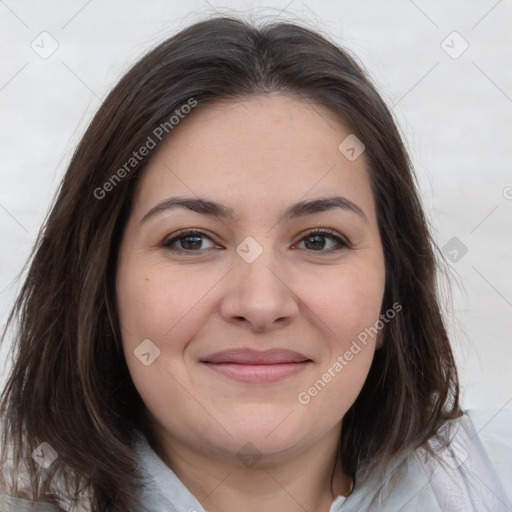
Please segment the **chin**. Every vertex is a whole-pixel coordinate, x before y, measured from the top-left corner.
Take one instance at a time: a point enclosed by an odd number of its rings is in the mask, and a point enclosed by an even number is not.
[[[286,456],[289,451],[303,445],[307,444],[305,434],[308,430],[306,425],[295,425],[291,422],[288,424],[286,419],[282,421],[285,415],[277,421],[275,417],[271,418],[256,418],[256,415],[252,417],[247,417],[247,421],[234,423],[230,423],[229,431],[233,437],[229,437],[228,442],[230,451],[236,454],[240,451],[253,449],[267,457],[278,459]]]

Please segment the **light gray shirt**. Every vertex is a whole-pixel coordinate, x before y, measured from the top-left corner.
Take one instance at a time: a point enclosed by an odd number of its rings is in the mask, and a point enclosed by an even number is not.
[[[437,459],[428,455],[424,448],[413,451],[392,463],[384,475],[373,474],[364,481],[357,479],[354,489],[348,497],[338,496],[331,505],[330,512],[512,512],[512,410],[492,411],[468,411],[460,418],[446,423],[443,428],[449,430],[450,444],[445,450],[431,441],[432,446],[438,455]],[[134,452],[143,478],[142,499],[147,512],[206,512],[197,499],[153,450],[142,432],[135,430]],[[35,505],[27,500],[0,495],[0,512],[48,512],[56,510],[53,506],[41,503]],[[85,512],[87,508],[69,508],[69,512]],[[239,510],[245,510],[242,503]]]
[[[375,475],[355,487],[348,497],[338,496],[331,505],[330,512],[503,512],[512,512],[511,490],[512,486],[512,433],[498,441],[493,447],[502,453],[498,464],[502,478],[507,478],[507,492],[481,441],[469,416],[466,414],[460,418],[446,423],[443,428],[449,429],[451,442],[445,450],[431,442],[439,456],[439,460],[431,456],[423,449],[416,450],[393,463],[384,477]],[[152,449],[144,436],[140,432],[135,447],[141,469],[146,479],[143,495],[145,504],[150,512],[207,512],[173,472]],[[500,454],[496,451],[496,457],[500,458]]]

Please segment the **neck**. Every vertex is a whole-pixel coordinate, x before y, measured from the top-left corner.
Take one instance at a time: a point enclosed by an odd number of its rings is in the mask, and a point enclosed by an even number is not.
[[[265,456],[249,468],[235,458],[223,460],[197,451],[192,447],[179,444],[164,432],[160,432],[150,435],[150,442],[156,452],[173,471],[188,489],[209,512],[238,512],[242,509],[246,512],[281,512],[285,510],[289,512],[302,512],[306,510],[316,512],[329,512],[333,500],[339,495],[348,495],[351,491],[352,479],[342,471],[340,462],[337,456],[337,449],[339,436],[339,425],[323,438],[291,458],[279,461],[265,462]]]

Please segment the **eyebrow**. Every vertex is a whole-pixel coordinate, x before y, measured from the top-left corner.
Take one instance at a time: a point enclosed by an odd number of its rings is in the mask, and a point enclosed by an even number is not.
[[[235,221],[239,218],[234,209],[205,198],[172,197],[162,201],[150,209],[141,219],[140,224],[144,223],[148,219],[164,211],[179,207],[185,208],[198,213],[220,219],[224,219]],[[312,214],[319,213],[335,208],[340,208],[346,211],[350,211],[356,214],[368,223],[368,218],[360,207],[352,201],[346,198],[339,196],[330,197],[298,202],[287,208],[280,216],[278,221],[286,220],[290,220]]]

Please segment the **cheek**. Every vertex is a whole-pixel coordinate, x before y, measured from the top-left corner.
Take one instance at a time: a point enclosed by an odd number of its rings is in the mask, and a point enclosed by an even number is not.
[[[142,268],[128,263],[119,267],[116,289],[117,293],[119,313],[122,327],[126,332],[123,340],[130,339],[130,343],[139,342],[143,339],[147,338],[156,340],[160,343],[165,343],[171,336],[176,340],[176,329],[182,330],[189,322],[189,315],[195,308],[204,293],[204,285],[198,276],[189,275],[187,279],[168,268],[164,269],[159,265],[146,265]]]
[[[184,279],[168,268],[162,268],[161,264],[142,264],[133,259],[128,258],[119,264],[116,280],[117,301],[124,354],[132,379],[146,406],[152,411],[158,411],[162,404],[161,390],[166,389],[172,397],[179,387],[170,375],[174,375],[180,382],[188,382],[186,371],[179,363],[181,354],[200,323],[199,316],[205,314],[200,302],[201,295],[200,288],[194,278]],[[149,353],[145,364],[141,354]],[[144,340],[152,340],[150,344]],[[144,346],[144,350],[139,349]]]
[[[378,273],[370,277],[367,272],[352,271],[348,273],[339,273],[339,277],[317,288],[311,303],[318,305],[314,311],[325,326],[325,343],[328,353],[315,374],[297,397],[300,404],[310,411],[313,423],[320,428],[325,422],[333,424],[340,420],[357,398],[366,380],[374,356],[376,337],[372,330],[379,318],[384,290],[384,281]]]
[[[365,381],[372,362],[375,349],[375,332],[374,327],[379,320],[385,284],[383,265],[352,265],[337,269],[330,275],[324,274],[316,276],[314,288],[312,282],[302,283],[315,292],[309,295],[309,305],[324,327],[325,341],[328,353],[312,379],[299,397],[299,403],[306,405],[315,411],[314,418],[329,418],[335,422],[349,408],[357,397]]]
[[[117,280],[117,292],[119,313],[124,343],[130,345],[136,344],[147,338],[152,339],[159,338],[165,326],[164,319],[172,323],[171,312],[175,310],[172,304],[166,304],[167,316],[162,315],[164,308],[163,288],[156,285],[154,280],[144,272],[123,273]]]
[[[309,294],[311,306],[316,314],[320,317],[339,343],[347,342],[349,338],[355,337],[366,328],[375,324],[378,319],[380,313],[384,291],[385,281],[383,274],[377,267],[374,272],[369,272],[367,268],[354,266],[343,270],[335,272],[315,281],[314,292]]]

